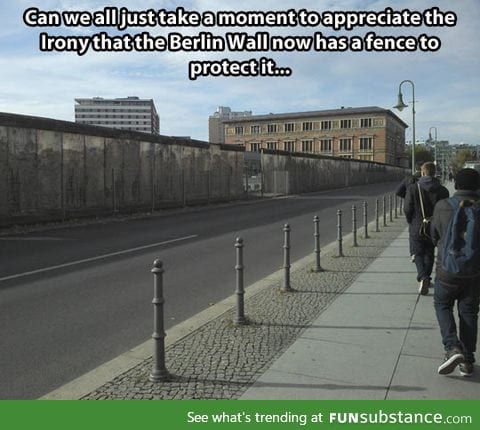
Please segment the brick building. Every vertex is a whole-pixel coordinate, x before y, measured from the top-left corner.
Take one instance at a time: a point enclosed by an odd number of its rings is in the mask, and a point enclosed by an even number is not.
[[[409,126],[389,110],[378,107],[360,107],[330,110],[261,115],[228,119],[224,121],[225,129],[225,143],[245,146],[247,151],[259,151],[263,148],[293,152],[303,152],[323,155],[366,160],[402,166],[408,166],[408,161],[404,152],[405,146],[405,129]]]

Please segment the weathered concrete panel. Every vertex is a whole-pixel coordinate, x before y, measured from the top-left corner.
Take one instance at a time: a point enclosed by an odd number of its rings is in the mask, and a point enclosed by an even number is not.
[[[139,143],[131,140],[117,143],[122,147],[123,151],[122,156],[122,163],[121,165],[123,181],[123,193],[121,202],[123,206],[139,206],[141,202],[140,197],[140,147]]]
[[[104,164],[105,168],[105,191],[106,205],[113,210],[117,210],[119,207],[123,206],[124,196],[123,160],[123,145],[117,140],[110,138],[105,138],[105,148],[104,152],[105,156],[105,160]]]
[[[183,204],[183,185],[184,183],[182,171],[182,148],[177,146],[155,144],[155,184],[156,206],[160,207],[167,206],[179,205]]]
[[[86,178],[85,155],[85,136],[69,133],[63,133],[62,149],[63,181],[64,204],[65,210],[71,210],[83,208],[86,204]]]
[[[6,217],[9,213],[8,200],[9,202],[8,193],[8,180],[10,175],[9,156],[8,128],[0,125],[0,217]]]
[[[105,193],[105,138],[94,136],[85,136],[85,206],[89,208],[103,208],[107,203]]]
[[[149,142],[139,142],[139,197],[140,205],[151,208],[153,203],[153,181],[154,145],[156,145]]]
[[[38,154],[38,179],[37,190],[39,197],[39,202],[38,209],[40,212],[45,211],[61,211],[62,205],[62,134],[58,132],[46,130],[37,130]]]
[[[9,214],[27,214],[36,212],[38,205],[38,195],[36,185],[38,181],[37,160],[36,130],[13,127],[8,129],[8,150],[9,170],[7,180],[8,210]]]

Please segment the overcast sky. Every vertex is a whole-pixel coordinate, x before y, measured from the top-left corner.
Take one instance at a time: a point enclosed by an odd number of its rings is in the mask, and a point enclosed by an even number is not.
[[[74,99],[80,97],[118,97],[135,96],[154,99],[160,118],[160,133],[166,135],[188,136],[208,141],[208,116],[220,106],[228,106],[237,111],[250,110],[255,114],[294,112],[344,107],[377,106],[389,109],[396,104],[399,83],[406,78],[415,82],[417,139],[427,139],[430,127],[437,127],[439,140],[448,140],[452,143],[480,144],[480,0],[436,1],[413,0],[397,1],[374,0],[306,1],[230,1],[195,0],[180,2],[161,0],[102,1],[52,0],[35,1],[17,0],[2,0],[2,12],[0,16],[0,111],[40,116],[74,121]],[[454,28],[360,28],[350,31],[334,31],[328,28],[273,28],[271,34],[310,35],[319,30],[325,35],[346,36],[363,35],[369,31],[384,35],[435,35],[441,39],[442,47],[438,52],[390,53],[317,52],[281,53],[102,53],[90,52],[80,57],[73,53],[42,53],[38,48],[38,35],[42,30],[54,35],[90,35],[101,30],[94,28],[28,28],[22,18],[25,8],[36,7],[42,10],[98,10],[111,5],[126,6],[131,10],[162,9],[173,10],[178,6],[201,12],[209,10],[267,10],[307,9],[321,12],[329,10],[383,10],[389,6],[396,10],[408,9],[421,11],[436,6],[443,11],[453,10],[459,18]],[[188,77],[188,62],[192,60],[217,60],[225,57],[240,60],[264,57],[274,58],[279,67],[290,67],[294,73],[288,77],[209,77],[190,81]],[[197,34],[202,28],[174,29],[156,28],[150,30],[153,34],[164,35],[169,31],[181,31],[187,34]],[[408,125],[412,124],[412,111],[409,107],[401,113],[395,111]],[[411,85],[403,84],[404,102],[412,101]],[[233,29],[208,28],[212,33],[220,35]],[[145,30],[131,27],[127,32],[134,34]],[[236,30],[252,32],[266,30],[242,28]],[[407,140],[411,140],[411,126],[407,131]]]

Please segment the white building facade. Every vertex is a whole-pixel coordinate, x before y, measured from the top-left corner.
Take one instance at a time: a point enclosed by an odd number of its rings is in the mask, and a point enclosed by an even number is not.
[[[152,99],[140,99],[139,97],[131,96],[132,97],[109,99],[105,99],[101,97],[87,98],[75,98],[75,122],[85,124],[127,130],[139,131],[144,133],[159,134],[160,128],[159,117]]]

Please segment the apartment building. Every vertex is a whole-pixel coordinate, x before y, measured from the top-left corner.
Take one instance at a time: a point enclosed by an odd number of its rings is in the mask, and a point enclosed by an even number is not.
[[[216,112],[209,116],[209,143],[213,143],[217,144],[221,143],[225,143],[225,137],[224,122],[231,119],[252,117],[252,111],[242,111],[238,112],[232,111],[230,107],[219,106]]]
[[[331,110],[261,115],[225,120],[225,143],[245,146],[247,151],[259,151],[264,148],[274,150],[281,150],[291,152],[302,152],[347,158],[367,160],[402,166],[408,166],[408,160],[405,154],[405,129],[409,126],[389,110],[374,106],[375,107],[342,108]]]
[[[132,96],[132,97],[109,99],[105,99],[101,97],[87,98],[75,98],[75,122],[80,123],[113,128],[127,130],[131,130],[154,134],[160,134],[159,117],[152,99],[141,99],[138,97]]]

